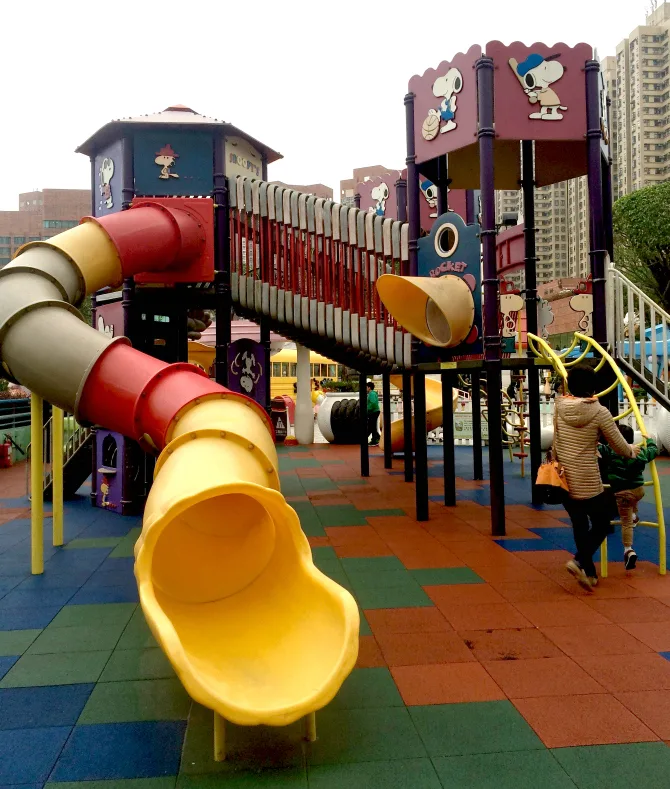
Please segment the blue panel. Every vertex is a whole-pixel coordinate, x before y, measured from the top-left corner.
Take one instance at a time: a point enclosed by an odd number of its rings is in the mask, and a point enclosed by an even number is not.
[[[15,784],[41,782],[47,779],[71,731],[70,726],[38,729],[19,729],[3,732],[0,738],[0,784]]]
[[[134,146],[134,161],[135,191],[137,195],[152,196],[202,196],[211,194],[213,187],[213,142],[210,133],[181,131],[167,127],[162,131],[136,132]]]
[[[59,782],[143,778],[177,775],[186,722],[159,722],[124,723],[78,726],[74,730],[51,776],[51,780]]]
[[[70,601],[70,605],[82,605],[115,603],[135,603],[139,602],[139,596],[136,580],[130,580],[122,585],[99,586],[86,584]]]
[[[17,655],[15,656],[0,656],[0,678],[1,680],[19,658],[21,656]]]
[[[93,689],[94,684],[76,684],[70,685],[0,689],[0,730],[38,728],[75,725]]]
[[[8,630],[41,629],[46,627],[57,614],[61,610],[57,607],[42,607],[38,608],[15,608],[4,610],[0,610],[0,630],[4,631]]]
[[[123,141],[117,141],[97,154],[94,161],[95,175],[95,216],[102,216],[120,211],[122,206],[123,164]]]

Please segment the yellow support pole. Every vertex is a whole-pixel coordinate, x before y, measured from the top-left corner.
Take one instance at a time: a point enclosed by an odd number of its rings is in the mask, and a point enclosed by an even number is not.
[[[315,712],[311,712],[306,716],[304,720],[305,726],[305,738],[308,742],[312,742],[316,741],[317,737],[316,728],[316,716]]]
[[[214,711],[214,760],[217,762],[221,762],[225,761],[226,755],[225,730],[225,719],[218,713]]]
[[[53,546],[62,546],[64,541],[63,529],[64,521],[63,487],[64,439],[64,414],[63,410],[54,406],[52,412],[52,448],[52,518]]]
[[[44,570],[43,525],[43,473],[44,467],[43,448],[43,399],[38,395],[31,393],[31,472],[30,476],[31,504],[31,574],[42,574]]]

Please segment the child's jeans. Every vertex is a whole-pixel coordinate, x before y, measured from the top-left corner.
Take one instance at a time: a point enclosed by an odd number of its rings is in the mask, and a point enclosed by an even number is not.
[[[638,503],[644,496],[644,487],[638,487],[633,489],[620,491],[615,493],[615,498],[620,519],[623,544],[626,549],[632,547],[633,541],[633,517],[637,510]]]

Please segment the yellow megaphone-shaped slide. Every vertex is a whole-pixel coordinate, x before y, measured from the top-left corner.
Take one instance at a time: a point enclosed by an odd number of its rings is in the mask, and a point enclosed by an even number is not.
[[[5,373],[85,423],[99,425],[128,436],[159,453],[154,482],[146,504],[142,533],[135,550],[140,602],[149,625],[191,697],[237,725],[286,725],[327,705],[355,665],[358,650],[359,612],[352,595],[317,570],[297,516],[279,492],[278,461],[268,416],[259,405],[212,382],[203,371],[190,364],[167,364],[131,348],[126,337],[112,338],[86,325],[75,308],[86,295],[140,273],[188,264],[205,245],[197,211],[214,211],[211,200],[195,199],[193,211],[162,204],[140,203],[129,210],[85,222],[49,241],[29,244],[0,273],[0,357]]]

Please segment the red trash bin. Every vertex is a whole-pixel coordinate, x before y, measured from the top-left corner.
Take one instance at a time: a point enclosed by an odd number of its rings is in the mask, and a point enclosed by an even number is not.
[[[270,414],[275,432],[276,443],[283,443],[287,435],[288,423],[288,417],[287,406],[282,396],[277,396],[271,400],[271,410]]]

